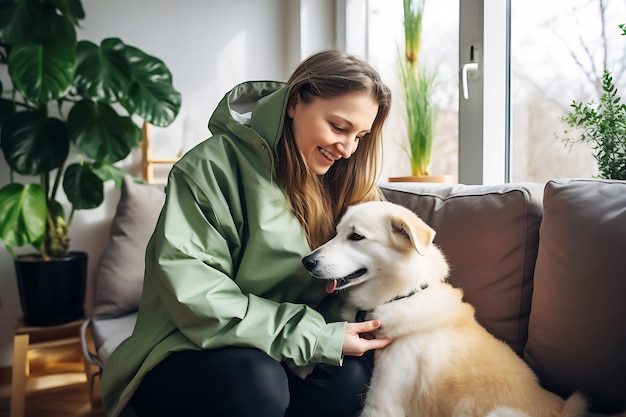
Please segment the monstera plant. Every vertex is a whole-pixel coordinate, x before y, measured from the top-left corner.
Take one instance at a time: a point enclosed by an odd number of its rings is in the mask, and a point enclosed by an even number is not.
[[[69,247],[68,233],[75,210],[96,208],[104,201],[104,182],[112,180],[119,184],[126,173],[114,164],[127,156],[141,142],[141,130],[138,124],[144,121],[163,128],[174,121],[180,109],[182,95],[173,87],[171,73],[162,61],[116,38],[103,39],[99,45],[87,40],[77,41],[76,27],[85,16],[80,0],[2,0],[0,5],[0,147],[11,171],[10,182],[0,189],[0,238],[9,252],[16,258],[14,248],[32,245],[43,260],[65,257]],[[66,210],[57,200],[62,188],[69,202]]]

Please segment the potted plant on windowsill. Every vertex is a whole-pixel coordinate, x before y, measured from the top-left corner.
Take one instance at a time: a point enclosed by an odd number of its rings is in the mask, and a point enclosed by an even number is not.
[[[419,58],[423,17],[425,0],[403,0],[403,6],[405,45],[405,55],[399,59],[400,74],[405,110],[411,172],[411,176],[392,177],[388,179],[393,182],[413,181],[452,182],[452,175],[432,175],[430,171],[434,130],[435,108],[432,99],[433,88],[436,76],[436,72],[429,73],[424,66],[419,65]]]
[[[99,46],[87,40],[77,41],[76,28],[85,15],[80,0],[15,0],[0,2],[0,64],[6,67],[10,80],[0,85],[0,147],[11,170],[10,183],[0,188],[0,239],[14,259],[25,323],[29,325],[59,324],[80,318],[84,313],[85,275],[74,282],[61,270],[76,261],[77,266],[68,268],[86,274],[86,253],[70,251],[69,231],[75,210],[97,208],[104,200],[104,182],[112,180],[119,185],[126,172],[114,166],[141,143],[141,130],[131,117],[136,117],[158,126],[169,126],[180,111],[181,95],[173,87],[171,73],[162,61],[115,38],[104,39]],[[37,288],[36,278],[22,276],[32,268],[44,274]],[[32,246],[37,253],[17,256],[14,248]],[[68,213],[57,199],[62,187],[70,206]],[[28,299],[32,294],[40,298],[34,301]],[[50,311],[42,311],[41,307],[50,305]],[[78,157],[73,164],[70,155]]]
[[[603,93],[598,104],[592,102],[584,104],[575,100],[571,103],[572,110],[568,115],[561,118],[570,128],[580,130],[580,137],[576,139],[571,136],[572,132],[565,130],[565,136],[560,139],[570,146],[578,142],[590,145],[599,170],[599,178],[622,180],[626,180],[626,104],[622,103],[610,71],[606,68],[603,73],[602,84]],[[622,35],[626,35],[626,24],[621,24]]]

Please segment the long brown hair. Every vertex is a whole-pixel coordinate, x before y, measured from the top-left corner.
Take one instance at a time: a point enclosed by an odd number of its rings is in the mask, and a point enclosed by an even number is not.
[[[382,126],[388,115],[391,103],[391,93],[378,74],[368,63],[354,56],[335,50],[326,50],[310,56],[297,67],[287,83],[292,87],[289,96],[289,105],[295,103],[296,99],[309,103],[317,98],[332,98],[355,92],[368,92],[378,104],[378,112],[371,128],[371,132],[362,138],[356,152],[350,158],[337,160],[325,175],[317,176],[308,169],[297,148],[293,136],[291,119],[286,116],[283,132],[278,148],[277,176],[290,203],[305,231],[310,247],[316,248],[331,238],[335,231],[336,223],[349,205],[371,200],[378,200],[382,198],[376,185],[379,176],[382,151]]]

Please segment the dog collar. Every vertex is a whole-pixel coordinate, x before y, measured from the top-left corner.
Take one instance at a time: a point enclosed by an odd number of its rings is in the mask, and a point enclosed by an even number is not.
[[[390,300],[384,303],[385,304],[411,297],[411,296],[428,288],[428,283],[423,283],[425,284],[421,284],[419,288],[414,289],[410,292],[408,294],[402,295],[397,296]],[[366,320],[366,317],[369,312],[364,310],[359,310],[356,315],[356,322],[362,322]]]
[[[386,304],[403,299],[410,297],[415,294],[428,288],[428,285],[429,284],[425,283],[420,285],[420,287],[413,290],[407,294],[405,295],[400,295],[390,300],[385,303]]]

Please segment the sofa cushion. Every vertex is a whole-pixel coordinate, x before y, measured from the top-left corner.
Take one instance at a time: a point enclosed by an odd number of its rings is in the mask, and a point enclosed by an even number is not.
[[[590,400],[592,409],[601,412],[616,412],[626,409],[626,327],[624,323],[626,312],[626,181],[594,180],[552,180],[546,184],[544,200],[544,217],[540,230],[540,242],[535,274],[533,299],[529,327],[529,337],[524,356],[547,388],[564,397],[576,390],[581,390]]]
[[[145,262],[145,252],[148,241],[152,234],[165,198],[162,186],[157,186],[137,183],[128,175],[123,181],[120,198],[112,224],[110,240],[100,259],[96,279],[96,286],[93,313],[94,317],[117,317],[137,310],[141,296]]]
[[[91,323],[95,346],[97,346],[97,354],[100,361],[105,365],[112,353],[122,342],[132,334],[138,313],[136,312],[119,317],[102,319],[94,319]]]
[[[436,230],[435,243],[439,245],[448,259],[451,269],[449,283],[464,290],[465,300],[475,307],[477,320],[488,330],[498,338],[505,341],[521,356],[527,336],[527,328],[532,292],[532,275],[537,252],[539,227],[541,219],[541,201],[543,186],[535,183],[508,184],[493,186],[410,183],[381,183],[380,187],[387,199],[408,207]]]

